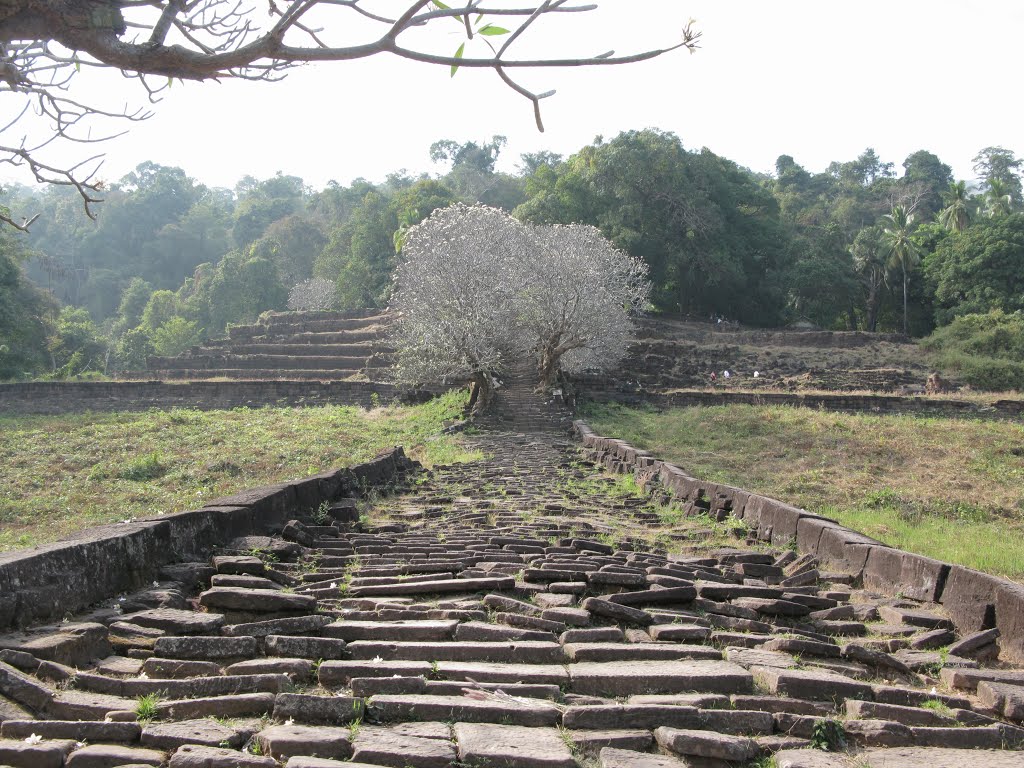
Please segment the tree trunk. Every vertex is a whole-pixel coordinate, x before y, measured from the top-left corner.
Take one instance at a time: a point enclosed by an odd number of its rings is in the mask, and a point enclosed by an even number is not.
[[[903,329],[904,335],[908,335],[908,312],[907,308],[908,304],[907,297],[907,272],[904,266],[903,275]]]
[[[559,361],[560,357],[552,347],[546,347],[542,350],[538,366],[538,370],[540,381],[540,385],[545,388],[554,385],[556,382],[559,370]]]
[[[483,413],[489,406],[493,398],[493,387],[489,376],[485,373],[475,373],[471,379],[471,394],[469,406],[472,413],[477,414]]]
[[[866,330],[873,333],[876,329],[880,303],[880,295],[878,283],[874,280],[869,280],[869,294],[867,302]]]

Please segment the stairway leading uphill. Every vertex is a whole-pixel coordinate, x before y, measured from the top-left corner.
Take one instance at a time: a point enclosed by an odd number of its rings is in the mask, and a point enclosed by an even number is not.
[[[957,638],[939,606],[877,595],[856,588],[850,575],[825,572],[813,558],[747,541],[744,531],[692,516],[605,473],[565,435],[524,379],[510,376],[497,401],[503,416],[463,439],[485,455],[474,462],[407,471],[388,492],[341,499],[312,516],[300,510],[278,537],[243,537],[211,561],[166,567],[159,583],[108,608],[35,634],[0,643],[0,765],[84,768],[125,765],[182,768],[373,768],[484,768],[761,768],[770,757],[785,768],[1021,768],[1024,760],[1024,671],[990,661],[983,636]]]

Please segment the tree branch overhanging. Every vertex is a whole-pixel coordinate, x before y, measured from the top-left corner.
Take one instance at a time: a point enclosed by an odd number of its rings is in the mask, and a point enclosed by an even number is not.
[[[311,62],[348,61],[387,53],[409,61],[451,68],[453,76],[462,67],[492,69],[506,86],[531,102],[539,130],[543,130],[539,102],[555,92],[534,93],[511,76],[510,70],[620,65],[648,60],[682,48],[696,50],[701,35],[689,21],[673,44],[616,57],[613,51],[580,57],[515,58],[512,53],[526,34],[546,17],[567,14],[585,14],[598,9],[598,3],[574,3],[569,0],[544,0],[523,6],[484,5],[483,0],[458,0],[458,5],[423,0],[277,0],[219,0],[10,0],[0,12],[0,97],[33,105],[33,111],[49,125],[50,136],[29,148],[24,140],[6,142],[0,161],[29,167],[38,179],[75,186],[82,195],[87,212],[101,199],[91,176],[79,177],[82,164],[63,170],[35,156],[52,141],[91,142],[112,137],[109,133],[95,134],[91,124],[105,118],[140,120],[150,117],[148,110],[113,110],[79,102],[70,94],[83,68],[113,68],[142,83],[151,103],[174,79],[198,81],[229,79],[278,81],[292,67]],[[454,53],[440,52],[430,46],[450,39],[445,35],[409,38],[412,30],[456,31],[456,25],[464,41]],[[482,40],[490,53],[464,56],[465,48]],[[0,131],[0,140],[15,127],[10,124]],[[269,24],[258,18],[265,8]],[[392,17],[396,4],[405,10]]]

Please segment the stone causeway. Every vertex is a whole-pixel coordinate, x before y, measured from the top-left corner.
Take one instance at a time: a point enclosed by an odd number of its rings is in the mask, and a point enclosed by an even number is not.
[[[464,435],[486,459],[425,470],[397,449],[365,465],[220,500],[204,509],[84,534],[78,539],[0,558],[0,765],[21,768],[168,766],[172,768],[492,767],[605,768],[1010,768],[1024,765],[1024,587],[895,550],[810,513],[734,488],[704,483],[617,440],[595,435],[529,390],[525,374],[509,376],[493,414]]]

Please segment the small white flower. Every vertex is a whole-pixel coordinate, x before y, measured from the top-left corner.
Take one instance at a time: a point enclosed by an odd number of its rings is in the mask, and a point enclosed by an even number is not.
[[[38,744],[43,741],[43,737],[34,733],[33,733],[24,740],[27,744],[33,745]]]
[[[85,742],[77,741],[75,744],[75,748],[78,749],[82,748],[85,746]]]
[[[334,589],[338,587],[337,582],[331,582],[329,586],[329,588]]]
[[[137,677],[137,679],[144,680],[150,679],[149,678],[148,674],[143,671],[142,670]]]
[[[294,725],[295,722],[293,717],[289,717],[285,724],[289,726]]]
[[[383,658],[378,655],[379,656],[375,656],[372,660],[372,663],[377,664],[379,664],[383,662]]]
[[[165,514],[164,511],[158,511],[157,514],[158,516],[162,516]]]
[[[124,596],[122,596],[118,598],[118,602],[121,603],[127,602],[126,601],[127,598]]]
[[[152,584],[153,587],[159,587],[159,582],[157,581],[153,581]]]
[[[117,613],[121,613],[124,611],[123,610],[120,605],[116,605],[113,607],[113,611]]]
[[[62,620],[62,623],[69,623],[69,619],[68,617],[64,617]]]
[[[930,695],[937,695],[937,688],[934,686],[933,686],[930,691]]]

